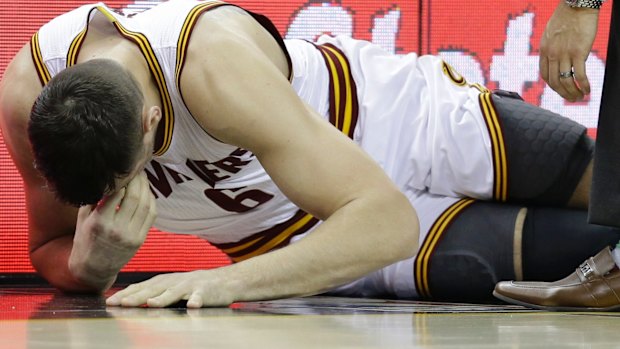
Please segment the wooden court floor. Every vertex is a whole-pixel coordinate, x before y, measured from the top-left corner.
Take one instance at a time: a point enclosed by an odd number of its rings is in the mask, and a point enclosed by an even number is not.
[[[438,303],[322,297],[313,297],[263,302],[237,303],[228,308],[186,309],[180,305],[164,309],[136,308],[132,309],[105,307],[103,297],[64,295],[50,288],[21,288],[0,288],[0,348],[279,348],[620,348],[620,313],[561,313],[534,311],[517,306]]]

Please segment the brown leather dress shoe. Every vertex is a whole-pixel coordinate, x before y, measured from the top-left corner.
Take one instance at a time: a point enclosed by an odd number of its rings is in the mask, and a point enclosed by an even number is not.
[[[595,256],[588,259],[577,268],[575,272],[563,279],[555,282],[525,282],[503,281],[497,284],[493,293],[495,297],[510,303],[538,309],[557,311],[607,311],[620,310],[620,270],[616,265],[613,259],[609,248],[605,248]]]

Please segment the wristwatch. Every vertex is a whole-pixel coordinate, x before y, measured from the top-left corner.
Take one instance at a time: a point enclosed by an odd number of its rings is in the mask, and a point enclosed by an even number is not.
[[[604,0],[565,0],[565,1],[570,7],[577,8],[587,8],[598,9],[601,7]]]

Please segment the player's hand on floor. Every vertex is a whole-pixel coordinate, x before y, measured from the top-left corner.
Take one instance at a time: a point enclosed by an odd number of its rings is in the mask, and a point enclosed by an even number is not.
[[[198,270],[190,272],[181,273],[161,274],[143,282],[131,285],[108,298],[105,303],[110,306],[136,307],[146,305],[150,307],[165,307],[186,299],[188,308],[227,306],[234,301],[233,295],[224,288],[225,283],[217,280],[217,270]]]

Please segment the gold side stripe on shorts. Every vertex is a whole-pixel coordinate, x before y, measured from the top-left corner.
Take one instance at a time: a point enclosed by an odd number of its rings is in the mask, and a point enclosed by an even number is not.
[[[188,14],[180,32],[177,44],[177,53],[175,74],[177,86],[178,86],[180,92],[180,78],[182,70],[184,66],[187,50],[187,46],[197,20],[205,12],[217,7],[228,4],[218,1],[207,1],[194,7]]]
[[[451,65],[444,61],[442,65],[442,69],[445,75],[448,76],[453,83],[458,86],[463,86],[467,84],[466,79],[455,70],[454,69]]]
[[[217,244],[213,243],[213,245],[220,249],[231,258],[232,262],[238,262],[256,256],[260,255],[287,244],[293,236],[301,234],[307,231],[319,221],[311,215],[300,210],[290,219],[271,228],[253,235],[234,243]]]
[[[331,44],[324,44],[316,46],[322,54],[328,69],[330,77],[330,122],[346,135],[352,138],[358,118],[359,108],[356,85],[352,75],[349,62],[345,55],[338,48]]]
[[[31,54],[33,61],[35,67],[40,81],[44,87],[51,79],[51,75],[47,67],[44,62],[41,51],[39,41],[39,34],[37,31],[31,38],[30,42]]]
[[[416,289],[419,295],[424,298],[430,298],[431,294],[428,280],[429,268],[429,260],[443,234],[458,215],[464,209],[476,201],[472,199],[462,199],[452,205],[440,215],[429,230],[428,234],[424,240],[416,257],[414,263]]]
[[[155,54],[146,36],[141,33],[130,31],[123,27],[114,16],[103,7],[100,6],[96,8],[109,19],[114,25],[121,35],[137,44],[146,60],[152,75],[156,83],[160,93],[161,99],[164,123],[163,143],[160,148],[154,151],[154,155],[158,156],[164,154],[167,150],[171,143],[174,124],[174,113],[170,95],[168,90],[163,72]]]
[[[508,197],[508,164],[504,140],[500,122],[491,99],[491,92],[486,92],[479,95],[480,106],[484,117],[491,140],[494,171],[494,182],[493,197],[495,201],[505,202]]]

